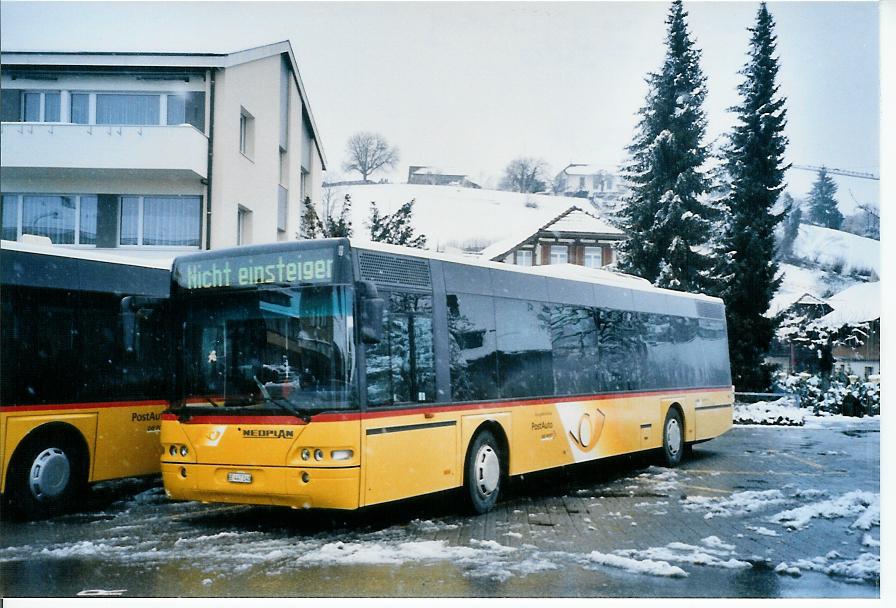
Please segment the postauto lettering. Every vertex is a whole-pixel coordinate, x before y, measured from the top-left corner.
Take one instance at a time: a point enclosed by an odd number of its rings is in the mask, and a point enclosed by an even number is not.
[[[276,254],[190,263],[185,263],[178,271],[178,283],[188,289],[239,287],[270,283],[323,282],[331,282],[333,277],[333,265],[332,252],[321,252],[282,253]]]

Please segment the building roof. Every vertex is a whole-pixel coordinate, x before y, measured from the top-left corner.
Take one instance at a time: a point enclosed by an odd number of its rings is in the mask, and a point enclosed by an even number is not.
[[[326,157],[322,147],[321,140],[291,44],[288,39],[275,43],[228,53],[182,53],[160,52],[106,52],[38,51],[0,51],[0,63],[8,70],[10,66],[93,67],[135,68],[144,67],[193,68],[226,68],[282,54],[287,54],[298,89],[309,120],[317,149],[322,161],[322,168],[326,169]]]
[[[583,176],[605,173],[612,173],[613,170],[591,164],[571,164],[562,170],[562,172],[568,175]]]
[[[866,283],[858,283],[828,298],[825,302],[834,310],[818,320],[820,324],[832,328],[838,328],[844,325],[855,325],[880,319],[881,315],[881,302],[880,281]]]
[[[604,236],[620,237],[624,236],[624,232],[604,221],[574,205],[544,224],[536,226],[531,226],[489,246],[482,250],[481,256],[487,259],[496,259],[502,257],[540,232],[556,232]]]
[[[436,175],[447,176],[466,177],[467,174],[454,168],[444,168],[432,166],[423,166],[413,171],[413,175]]]

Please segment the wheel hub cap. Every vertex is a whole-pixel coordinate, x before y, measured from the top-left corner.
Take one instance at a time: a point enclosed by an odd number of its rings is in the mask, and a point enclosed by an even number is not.
[[[500,465],[498,456],[491,446],[483,445],[479,450],[476,456],[476,465],[475,469],[477,484],[480,493],[484,496],[489,496],[497,489],[500,477]]]
[[[57,497],[64,491],[69,481],[71,469],[69,459],[63,451],[57,448],[48,448],[37,455],[30,469],[29,486],[34,496],[39,499],[48,499]]]
[[[673,456],[677,454],[681,448],[682,435],[680,426],[677,420],[673,418],[668,421],[667,426],[667,434],[668,450]]]

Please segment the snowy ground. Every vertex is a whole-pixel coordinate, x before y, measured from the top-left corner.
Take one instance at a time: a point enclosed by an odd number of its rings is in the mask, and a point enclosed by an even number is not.
[[[676,470],[654,466],[646,458],[621,459],[531,476],[517,483],[495,512],[478,517],[460,515],[457,505],[443,495],[349,515],[167,501],[157,481],[127,481],[98,488],[85,512],[29,524],[3,522],[0,552],[0,590],[4,596],[42,595],[331,596],[578,596],[877,597],[880,591],[879,419],[847,419],[797,427],[737,427],[723,437],[696,447],[692,458]]]

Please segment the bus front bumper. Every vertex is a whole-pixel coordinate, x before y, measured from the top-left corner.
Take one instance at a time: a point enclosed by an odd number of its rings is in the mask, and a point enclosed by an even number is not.
[[[298,508],[356,509],[359,505],[360,467],[330,468],[306,468],[290,467],[215,465],[163,462],[161,466],[164,485],[169,497],[178,500],[284,506]]]

